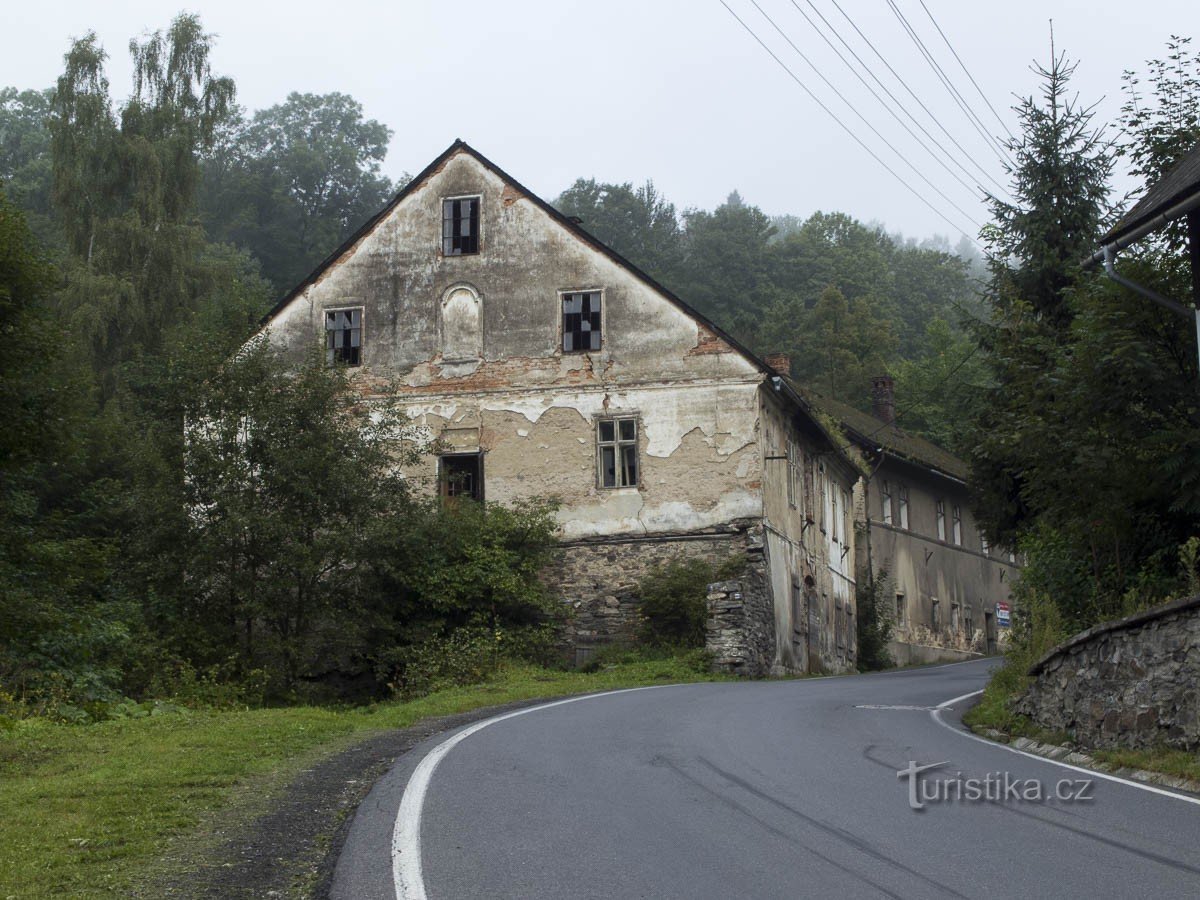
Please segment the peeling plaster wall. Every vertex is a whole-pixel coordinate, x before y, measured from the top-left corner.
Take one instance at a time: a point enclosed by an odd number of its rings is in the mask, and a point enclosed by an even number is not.
[[[686,531],[762,514],[758,394],[762,373],[738,352],[632,273],[583,241],[467,152],[458,152],[278,314],[264,331],[271,342],[298,357],[323,335],[325,310],[355,306],[363,307],[363,364],[353,375],[364,397],[398,395],[425,437],[460,452],[483,451],[485,498],[502,503],[524,497],[557,496],[563,538]],[[595,419],[607,415],[637,416],[639,427],[640,485],[621,489],[597,488]],[[561,291],[601,290],[603,344],[598,352],[564,354],[561,349]],[[480,253],[473,255],[441,255],[442,199],[480,195]],[[437,462],[432,457],[408,474],[433,486]]]
[[[852,494],[858,475],[844,459],[797,429],[793,413],[771,395],[763,391],[761,411],[764,477],[763,486],[768,573],[774,602],[776,650],[775,672],[846,671],[855,668],[857,643],[854,622],[854,584],[853,515],[841,498]],[[798,466],[795,489],[789,497],[788,440],[793,444]],[[831,496],[838,494],[839,528],[833,528]]]
[[[1007,552],[993,547],[989,556],[983,553],[978,530],[969,509],[965,486],[894,460],[886,460],[868,484],[865,503],[870,520],[871,563],[876,571],[886,569],[894,584],[894,592],[903,595],[903,616],[898,618],[894,627],[892,654],[898,659],[962,659],[963,652],[980,654],[997,651],[1007,638],[1007,629],[1000,629],[994,620],[996,602],[1009,600],[1019,566],[1007,561]],[[899,528],[898,486],[907,485],[909,493],[909,529]],[[892,496],[893,526],[882,523],[882,489],[887,480]],[[953,544],[953,505],[961,507],[963,545]],[[944,503],[947,540],[938,539],[936,508],[938,498]],[[934,623],[934,599],[938,600],[938,623]],[[993,637],[991,648],[988,639],[989,626]]]

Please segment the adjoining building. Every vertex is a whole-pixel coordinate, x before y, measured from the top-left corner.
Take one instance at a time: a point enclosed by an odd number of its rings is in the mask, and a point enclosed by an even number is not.
[[[897,664],[959,659],[996,652],[1007,636],[1007,621],[1012,583],[1020,568],[1012,550],[990,546],[977,526],[968,504],[968,464],[944,449],[896,426],[893,379],[882,376],[873,379],[872,414],[811,393],[810,401],[838,421],[849,440],[862,454],[869,470],[858,487],[858,583],[866,585],[885,571],[889,586],[894,632],[890,650]]]
[[[803,396],[778,371],[463,142],[457,140],[265,317],[261,335],[298,360],[319,340],[330,364],[348,365],[364,402],[396,397],[418,428],[416,440],[432,451],[407,476],[445,494],[506,503],[532,498],[557,498],[562,544],[548,579],[572,614],[566,637],[578,662],[605,645],[633,640],[639,623],[636,584],[650,568],[676,555],[741,558],[746,574],[710,596],[709,646],[722,668],[751,674],[852,670],[856,663],[854,491],[861,473]]]

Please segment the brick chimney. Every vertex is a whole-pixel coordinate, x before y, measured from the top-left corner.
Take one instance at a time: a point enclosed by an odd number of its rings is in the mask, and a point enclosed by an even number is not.
[[[782,375],[790,375],[791,371],[791,362],[789,354],[781,352],[767,354],[763,360],[772,368]]]
[[[872,411],[875,417],[888,424],[895,424],[894,379],[887,375],[880,375],[872,378]]]

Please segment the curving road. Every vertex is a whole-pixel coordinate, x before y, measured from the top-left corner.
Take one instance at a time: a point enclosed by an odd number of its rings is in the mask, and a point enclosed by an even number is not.
[[[1071,802],[1035,800],[1032,791],[1055,792],[1092,775],[983,741],[963,731],[958,720],[994,663],[985,661],[830,679],[685,685],[604,694],[527,709],[433,738],[402,758],[361,805],[336,868],[332,897],[361,899],[563,898],[1029,897],[1200,896],[1200,801],[1197,797],[1096,777],[1089,792],[1077,782],[1060,790],[1086,792],[1094,799]],[[916,800],[959,790],[959,798],[910,807],[910,764],[949,763],[920,775]],[[978,790],[999,799],[1009,776],[1007,799],[970,802],[965,780],[991,774],[994,783],[977,782]]]

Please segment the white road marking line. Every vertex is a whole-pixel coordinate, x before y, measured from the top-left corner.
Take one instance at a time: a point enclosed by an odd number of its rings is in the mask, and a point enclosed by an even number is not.
[[[981,689],[944,702],[931,711],[931,716],[936,723],[958,735],[981,743],[1076,772],[1114,782],[1200,806],[1200,798],[1190,796],[1095,770],[1081,767],[1055,760],[1015,748],[1006,744],[984,738],[956,727],[942,720],[941,714],[944,710],[965,699],[981,694]]]
[[[441,742],[428,752],[418,765],[410,777],[401,800],[393,832],[392,847],[392,864],[397,900],[427,900],[421,860],[420,822],[424,801],[433,773],[444,757],[456,746],[468,737],[493,724],[522,715],[574,702],[632,692],[682,686],[678,685],[654,685],[572,697],[506,713],[475,723]]]

